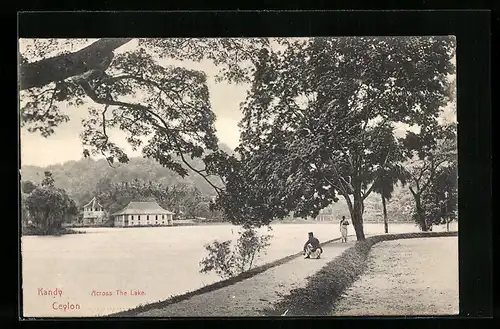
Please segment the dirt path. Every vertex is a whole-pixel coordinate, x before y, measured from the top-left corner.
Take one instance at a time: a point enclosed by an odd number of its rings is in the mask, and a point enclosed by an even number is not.
[[[260,316],[262,310],[276,302],[284,295],[294,288],[304,287],[307,283],[307,278],[316,272],[356,242],[352,241],[347,243],[334,242],[323,246],[324,252],[321,259],[306,259],[299,257],[289,262],[266,271],[253,277],[221,289],[191,298],[185,301],[170,305],[164,308],[151,310],[140,313],[136,316],[166,317],[227,316]]]
[[[401,315],[443,315],[458,314],[459,310],[458,286],[458,237],[439,237],[437,238],[420,238],[382,242],[374,246],[370,254],[369,269],[343,296],[337,303],[332,315],[337,316]]]

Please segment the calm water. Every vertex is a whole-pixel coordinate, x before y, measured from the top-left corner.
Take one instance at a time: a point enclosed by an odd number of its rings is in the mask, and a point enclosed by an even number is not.
[[[199,274],[199,262],[206,254],[204,245],[216,239],[223,240],[237,238],[237,228],[230,225],[212,225],[208,226],[139,228],[92,228],[84,229],[88,234],[78,234],[55,237],[31,236],[22,238],[22,259],[24,315],[28,317],[97,316],[120,311],[194,290],[220,280],[215,274]],[[315,224],[280,224],[273,226],[271,245],[267,253],[258,260],[257,264],[268,262],[299,252],[307,238],[307,232],[312,231],[322,241],[339,237],[338,223],[317,223]],[[413,224],[390,224],[390,233],[419,231]],[[383,224],[365,224],[365,234],[383,233]],[[45,289],[54,291],[57,287],[63,293],[56,296],[43,295]],[[93,290],[101,292],[108,292],[108,296],[92,296]],[[136,291],[143,291],[144,295],[130,295]],[[127,293],[127,295],[117,295],[117,289]]]

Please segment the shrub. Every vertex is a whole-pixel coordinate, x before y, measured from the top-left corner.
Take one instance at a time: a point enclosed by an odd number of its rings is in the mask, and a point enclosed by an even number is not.
[[[239,232],[239,236],[234,247],[232,247],[231,240],[221,241],[215,241],[205,246],[205,248],[208,252],[208,256],[203,259],[200,263],[200,273],[214,272],[220,277],[224,279],[233,277],[237,275],[250,270],[259,256],[261,252],[265,252],[265,250],[270,244],[271,235],[259,235],[255,228],[247,228]]]
[[[200,271],[202,273],[207,273],[213,271],[222,278],[229,278],[235,276],[235,257],[234,253],[231,249],[231,240],[221,242],[215,241],[210,244],[205,246],[206,250],[208,251],[209,255],[200,262],[200,266],[202,267]]]

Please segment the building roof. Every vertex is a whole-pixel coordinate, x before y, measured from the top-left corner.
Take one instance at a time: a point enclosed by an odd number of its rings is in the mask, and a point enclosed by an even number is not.
[[[102,208],[102,204],[101,206],[97,201],[95,197],[93,197],[91,201],[87,204],[82,207],[88,207],[97,208],[97,205]]]
[[[130,202],[126,207],[121,210],[117,212],[112,214],[113,216],[117,215],[134,214],[174,214],[174,213],[164,209],[155,202]]]

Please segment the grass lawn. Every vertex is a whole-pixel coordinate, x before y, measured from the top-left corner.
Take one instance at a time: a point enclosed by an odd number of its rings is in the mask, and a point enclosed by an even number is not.
[[[373,246],[369,256],[368,269],[342,296],[336,303],[331,315],[336,316],[385,316],[448,315],[458,314],[459,306],[458,237],[433,237],[402,240],[384,241]]]

